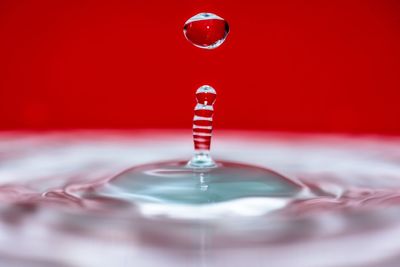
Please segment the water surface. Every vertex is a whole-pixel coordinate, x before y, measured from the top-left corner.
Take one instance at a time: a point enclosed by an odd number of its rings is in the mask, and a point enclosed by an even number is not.
[[[59,133],[1,133],[0,140],[0,266],[219,266],[267,266],[278,267],[305,266],[309,267],[330,266],[399,266],[400,243],[396,241],[400,233],[400,138],[364,136],[306,135],[234,132],[220,132],[215,136],[213,152],[216,159],[251,164],[276,171],[296,186],[287,191],[282,190],[280,182],[271,192],[262,187],[259,195],[247,195],[233,184],[218,184],[209,180],[205,189],[197,179],[185,182],[185,186],[195,188],[189,202],[187,196],[179,197],[173,184],[168,190],[156,180],[156,187],[145,186],[138,191],[140,200],[128,189],[141,187],[133,180],[128,183],[112,179],[127,169],[149,163],[189,159],[191,155],[191,132],[153,131],[111,132],[80,132]],[[155,200],[141,199],[149,192],[157,196]],[[247,186],[258,190],[260,184],[251,183]],[[217,193],[229,191],[221,197]]]

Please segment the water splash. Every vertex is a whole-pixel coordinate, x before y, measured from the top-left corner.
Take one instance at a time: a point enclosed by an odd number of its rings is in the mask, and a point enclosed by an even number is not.
[[[194,155],[189,162],[176,161],[148,164],[131,168],[99,184],[92,184],[65,191],[59,189],[47,192],[45,196],[55,196],[85,201],[96,199],[112,199],[117,202],[124,201],[134,205],[143,210],[153,210],[152,215],[157,210],[160,215],[172,217],[209,218],[221,214],[225,214],[226,210],[244,210],[237,207],[248,206],[248,199],[256,199],[264,204],[253,210],[252,214],[263,214],[278,209],[284,208],[287,204],[296,199],[310,198],[315,196],[302,184],[268,169],[251,165],[220,161],[215,162],[211,157],[210,153],[214,107],[217,95],[215,89],[208,85],[204,85],[196,90],[196,104],[194,109],[193,130]],[[184,208],[185,212],[179,212]],[[203,206],[208,206],[205,210]]]
[[[193,138],[195,153],[192,159],[187,163],[188,167],[195,168],[208,168],[217,167],[217,165],[210,155],[210,151],[212,134],[212,127],[214,108],[213,106],[215,102],[216,98],[216,92],[214,88],[208,85],[204,85],[197,89],[196,93],[196,97],[197,103],[195,107],[194,113],[193,124]]]

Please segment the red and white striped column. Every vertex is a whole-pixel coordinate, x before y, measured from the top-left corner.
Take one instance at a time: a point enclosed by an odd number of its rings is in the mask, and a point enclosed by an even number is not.
[[[211,144],[212,130],[213,115],[214,111],[213,105],[216,99],[216,92],[214,88],[208,85],[204,85],[197,89],[196,93],[196,97],[197,103],[194,110],[193,127],[193,138],[194,144],[195,154],[191,161],[187,164],[191,167],[207,168],[216,166],[209,153]]]

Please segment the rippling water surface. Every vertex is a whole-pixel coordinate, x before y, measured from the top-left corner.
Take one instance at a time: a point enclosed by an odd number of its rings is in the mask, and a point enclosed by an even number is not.
[[[222,160],[249,164],[271,169],[287,177],[283,184],[289,186],[279,194],[274,194],[252,181],[247,185],[257,191],[259,195],[246,195],[238,186],[209,180],[206,187],[193,181],[164,182],[158,178],[172,177],[169,169],[159,168],[150,175],[158,177],[150,187],[137,180],[127,183],[114,178],[128,169],[148,175],[147,169],[142,170],[142,164],[175,160],[185,160],[191,157],[191,132],[156,131],[108,132],[80,132],[60,133],[29,133],[7,132],[0,135],[0,266],[142,266],[210,266],[214,267],[269,266],[273,267],[372,266],[389,267],[400,266],[400,142],[400,138],[367,136],[304,135],[236,132],[217,132],[213,146],[214,158]],[[179,192],[181,186],[197,188],[190,195]],[[152,194],[151,200],[142,196]],[[181,201],[183,196],[191,201]],[[280,182],[274,188],[282,187]]]

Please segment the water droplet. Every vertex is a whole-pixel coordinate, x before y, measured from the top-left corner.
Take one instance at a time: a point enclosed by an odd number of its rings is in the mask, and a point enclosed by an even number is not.
[[[229,26],[226,20],[212,13],[200,13],[187,20],[184,26],[184,34],[187,40],[197,47],[205,49],[214,49],[220,46],[225,40],[229,32]]]

